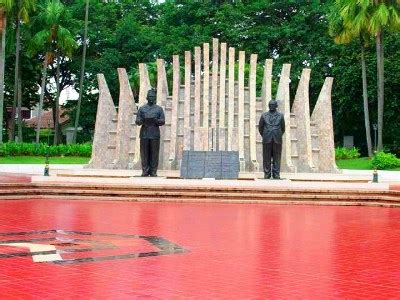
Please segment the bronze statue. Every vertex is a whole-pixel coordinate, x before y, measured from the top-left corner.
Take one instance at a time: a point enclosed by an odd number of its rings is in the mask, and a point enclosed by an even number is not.
[[[280,167],[282,147],[282,136],[285,131],[285,123],[283,114],[277,111],[278,104],[276,100],[271,100],[268,105],[269,105],[269,111],[262,114],[260,119],[258,128],[263,141],[263,159],[264,179],[271,179],[271,160],[272,162],[272,177],[275,179],[280,179]]]
[[[157,172],[159,159],[160,137],[160,131],[159,126],[165,125],[165,118],[163,109],[156,104],[156,91],[152,89],[147,92],[147,103],[139,108],[135,123],[138,125],[142,125],[140,131],[140,150],[142,169],[142,176],[146,176],[157,177]]]

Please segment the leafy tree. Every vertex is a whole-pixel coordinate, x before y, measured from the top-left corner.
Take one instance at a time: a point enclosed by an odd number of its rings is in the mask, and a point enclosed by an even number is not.
[[[21,26],[22,22],[27,23],[29,22],[29,14],[35,10],[36,0],[14,0],[12,7],[12,12],[15,19],[15,53],[14,88],[14,97],[12,109],[11,126],[11,132],[10,134],[13,140],[15,133],[15,119],[16,107],[18,107],[18,142],[22,142],[22,106],[21,77],[20,62],[21,40]]]
[[[83,83],[85,66],[86,56],[87,40],[88,26],[89,4],[89,0],[86,0],[85,11],[85,17],[84,32],[83,43],[82,62],[80,74],[79,89],[79,96],[78,101],[74,126],[73,143],[76,143],[76,139],[79,122],[80,114],[81,104],[83,89]]]
[[[90,0],[90,20],[88,32],[90,39],[84,44],[85,1],[62,0],[72,14],[68,26],[73,37],[77,38],[80,49],[69,58],[53,44],[49,44],[49,52],[43,47],[36,51],[37,55],[27,61],[21,50],[21,66],[23,83],[24,105],[33,105],[40,99],[33,97],[40,82],[40,73],[43,69],[45,53],[53,54],[46,69],[50,78],[45,81],[43,106],[54,105],[57,94],[53,79],[57,77],[56,51],[60,54],[59,91],[72,83],[81,96],[80,114],[77,121],[78,101],[68,101],[66,107],[71,120],[83,128],[77,137],[78,141],[89,140],[93,133],[97,102],[97,85],[96,74],[104,73],[114,100],[118,100],[119,83],[116,68],[123,67],[127,69],[135,94],[137,87],[137,69],[140,62],[147,63],[150,75],[154,82],[156,58],[165,58],[168,77],[173,54],[179,54],[183,60],[183,52],[217,37],[223,42],[246,52],[247,60],[250,53],[257,53],[261,68],[265,58],[274,58],[273,79],[276,84],[283,63],[292,63],[290,92],[293,99],[301,71],[304,67],[312,68],[310,87],[310,100],[313,107],[326,75],[335,77],[332,93],[335,135],[338,145],[343,135],[355,135],[355,144],[365,152],[365,130],[363,102],[357,101],[363,94],[362,81],[354,80],[354,76],[360,72],[360,44],[351,42],[347,47],[336,45],[328,33],[329,25],[327,14],[333,1],[265,1],[259,0],[247,1],[166,1],[158,4],[148,0],[134,1],[130,0],[110,1]],[[384,141],[387,146],[395,147],[400,143],[400,128],[397,124],[400,113],[400,39],[398,34],[385,30],[385,68],[392,76],[385,78],[385,124],[395,124],[386,127]],[[376,57],[370,48],[365,48],[365,71],[369,81],[366,89],[370,105],[376,106],[375,92],[377,88]],[[6,84],[5,102],[12,103],[14,62],[7,53],[7,62],[5,78]],[[87,45],[84,76],[79,76],[83,60],[83,46]],[[43,24],[37,20],[32,26],[32,32],[36,33],[44,29]],[[22,47],[29,33],[26,26],[22,26]],[[377,117],[376,110],[370,110],[371,121]],[[15,37],[15,26],[11,26],[10,32]],[[6,47],[13,46],[13,42],[9,41]]]
[[[68,11],[62,3],[58,0],[49,0],[42,8],[37,18],[39,25],[42,29],[34,35],[32,39],[31,50],[32,53],[43,51],[44,55],[44,60],[42,80],[40,100],[39,104],[38,119],[36,137],[36,143],[39,143],[40,135],[40,127],[41,113],[45,91],[45,85],[47,73],[47,68],[49,64],[56,63],[56,94],[53,112],[55,134],[54,135],[54,144],[60,143],[59,110],[60,82],[60,65],[62,61],[68,59],[63,56],[69,57],[72,56],[72,52],[76,47],[76,43],[70,31],[64,26],[70,22],[71,17]]]

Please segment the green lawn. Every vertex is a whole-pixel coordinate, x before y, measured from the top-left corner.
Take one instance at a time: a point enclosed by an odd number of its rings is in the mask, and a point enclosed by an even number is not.
[[[5,157],[0,157],[0,164],[44,164],[45,160],[45,157],[35,156],[7,156]],[[49,160],[50,164],[87,164],[91,158],[87,157],[78,157],[68,156],[66,157],[50,157]]]
[[[364,170],[371,170],[373,169],[371,165],[370,159],[365,157],[363,158],[352,159],[346,160],[337,160],[336,163],[339,169],[345,169]],[[393,168],[395,169],[390,169],[390,171],[399,171],[400,169],[400,168]]]

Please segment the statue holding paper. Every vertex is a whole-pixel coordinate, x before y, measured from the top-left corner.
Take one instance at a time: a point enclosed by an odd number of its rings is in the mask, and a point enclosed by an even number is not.
[[[141,125],[140,134],[140,152],[142,167],[142,176],[150,176],[154,177],[157,176],[157,172],[159,159],[160,139],[160,131],[159,126],[165,125],[165,118],[163,109],[156,104],[156,91],[152,89],[147,92],[147,103],[139,108],[135,122],[137,125]]]

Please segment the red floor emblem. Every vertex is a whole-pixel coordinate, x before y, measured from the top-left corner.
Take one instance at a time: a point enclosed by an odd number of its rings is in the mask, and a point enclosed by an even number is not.
[[[0,258],[22,257],[31,256],[34,262],[43,262],[59,264],[66,264],[88,262],[138,258],[183,253],[187,250],[161,237],[155,236],[125,235],[120,234],[57,230],[49,230],[45,231],[14,232],[6,233],[0,233]]]

